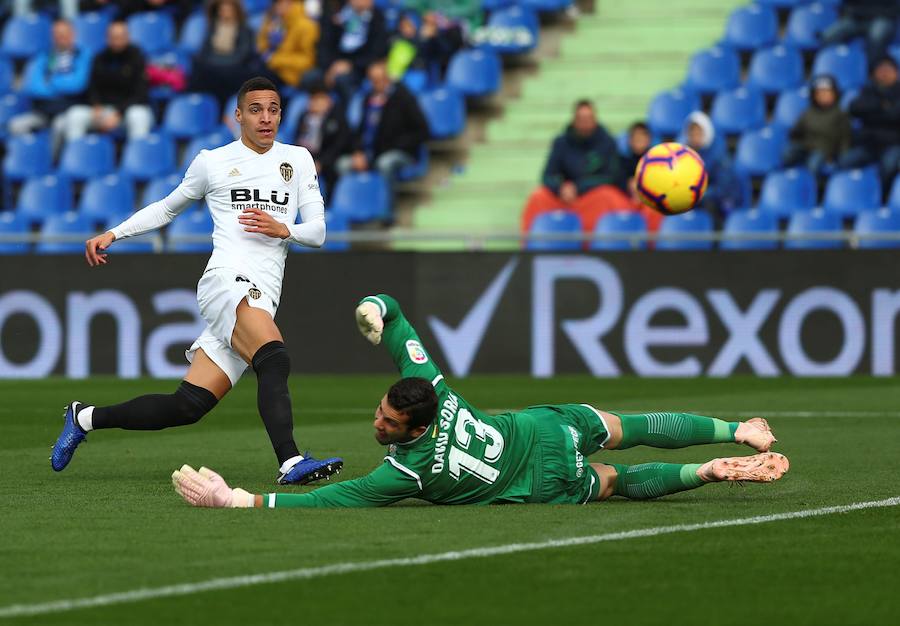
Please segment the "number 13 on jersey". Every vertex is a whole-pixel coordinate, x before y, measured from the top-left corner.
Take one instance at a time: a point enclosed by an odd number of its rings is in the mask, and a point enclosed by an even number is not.
[[[458,480],[463,470],[489,484],[495,482],[499,475],[499,470],[490,465],[498,460],[503,452],[504,444],[503,438],[499,431],[491,426],[477,419],[467,409],[461,409],[458,413],[455,425],[456,445],[452,445],[448,455],[448,468],[450,476]],[[473,437],[486,444],[483,455],[483,459],[479,459],[467,452]],[[467,429],[471,425],[473,429]]]

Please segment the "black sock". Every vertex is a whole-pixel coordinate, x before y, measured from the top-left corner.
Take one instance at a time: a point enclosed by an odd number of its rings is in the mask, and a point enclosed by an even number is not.
[[[290,359],[285,345],[280,341],[272,341],[261,347],[252,357],[252,366],[258,377],[258,408],[279,463],[282,464],[288,459],[300,454],[293,438],[293,424],[291,400],[287,382],[290,369]]]
[[[129,430],[159,430],[171,427],[187,425],[195,423],[216,405],[217,400],[211,392],[183,380],[174,394],[152,394],[141,396],[120,404],[104,407],[95,407],[92,416],[93,429],[118,428]]]

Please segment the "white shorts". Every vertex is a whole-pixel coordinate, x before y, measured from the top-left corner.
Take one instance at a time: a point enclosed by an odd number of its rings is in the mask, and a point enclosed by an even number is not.
[[[267,311],[274,319],[276,307],[270,296],[264,293],[248,278],[231,269],[223,268],[215,268],[205,272],[198,283],[197,290],[197,298],[200,311],[207,325],[203,332],[185,353],[187,360],[192,363],[194,351],[201,348],[210,359],[225,372],[234,387],[248,365],[243,359],[231,346],[231,340],[237,316],[236,310],[241,301],[245,299],[249,305]]]

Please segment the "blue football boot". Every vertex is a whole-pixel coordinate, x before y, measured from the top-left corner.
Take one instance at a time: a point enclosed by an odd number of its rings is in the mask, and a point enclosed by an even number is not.
[[[63,470],[71,460],[78,445],[86,439],[87,433],[77,424],[77,414],[84,405],[74,400],[65,408],[63,429],[52,449],[52,453],[50,458],[52,469],[58,472]]]
[[[277,484],[286,484],[303,485],[323,479],[330,479],[330,475],[339,474],[343,465],[343,459],[335,457],[319,460],[307,454],[304,458],[296,463],[284,473],[280,472],[276,480]]]

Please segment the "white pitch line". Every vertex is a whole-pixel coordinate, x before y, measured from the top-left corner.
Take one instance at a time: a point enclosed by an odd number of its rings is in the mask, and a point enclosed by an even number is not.
[[[137,602],[139,601],[282,582],[390,568],[432,564],[440,562],[489,557],[556,548],[560,548],[710,529],[767,523],[771,522],[844,513],[873,508],[900,506],[900,496],[880,500],[735,519],[657,527],[527,543],[519,543],[407,557],[369,561],[336,563],[322,566],[206,580],[201,582],[140,589],[91,597],[32,604],[17,604],[0,608],[0,618],[21,617]]]

